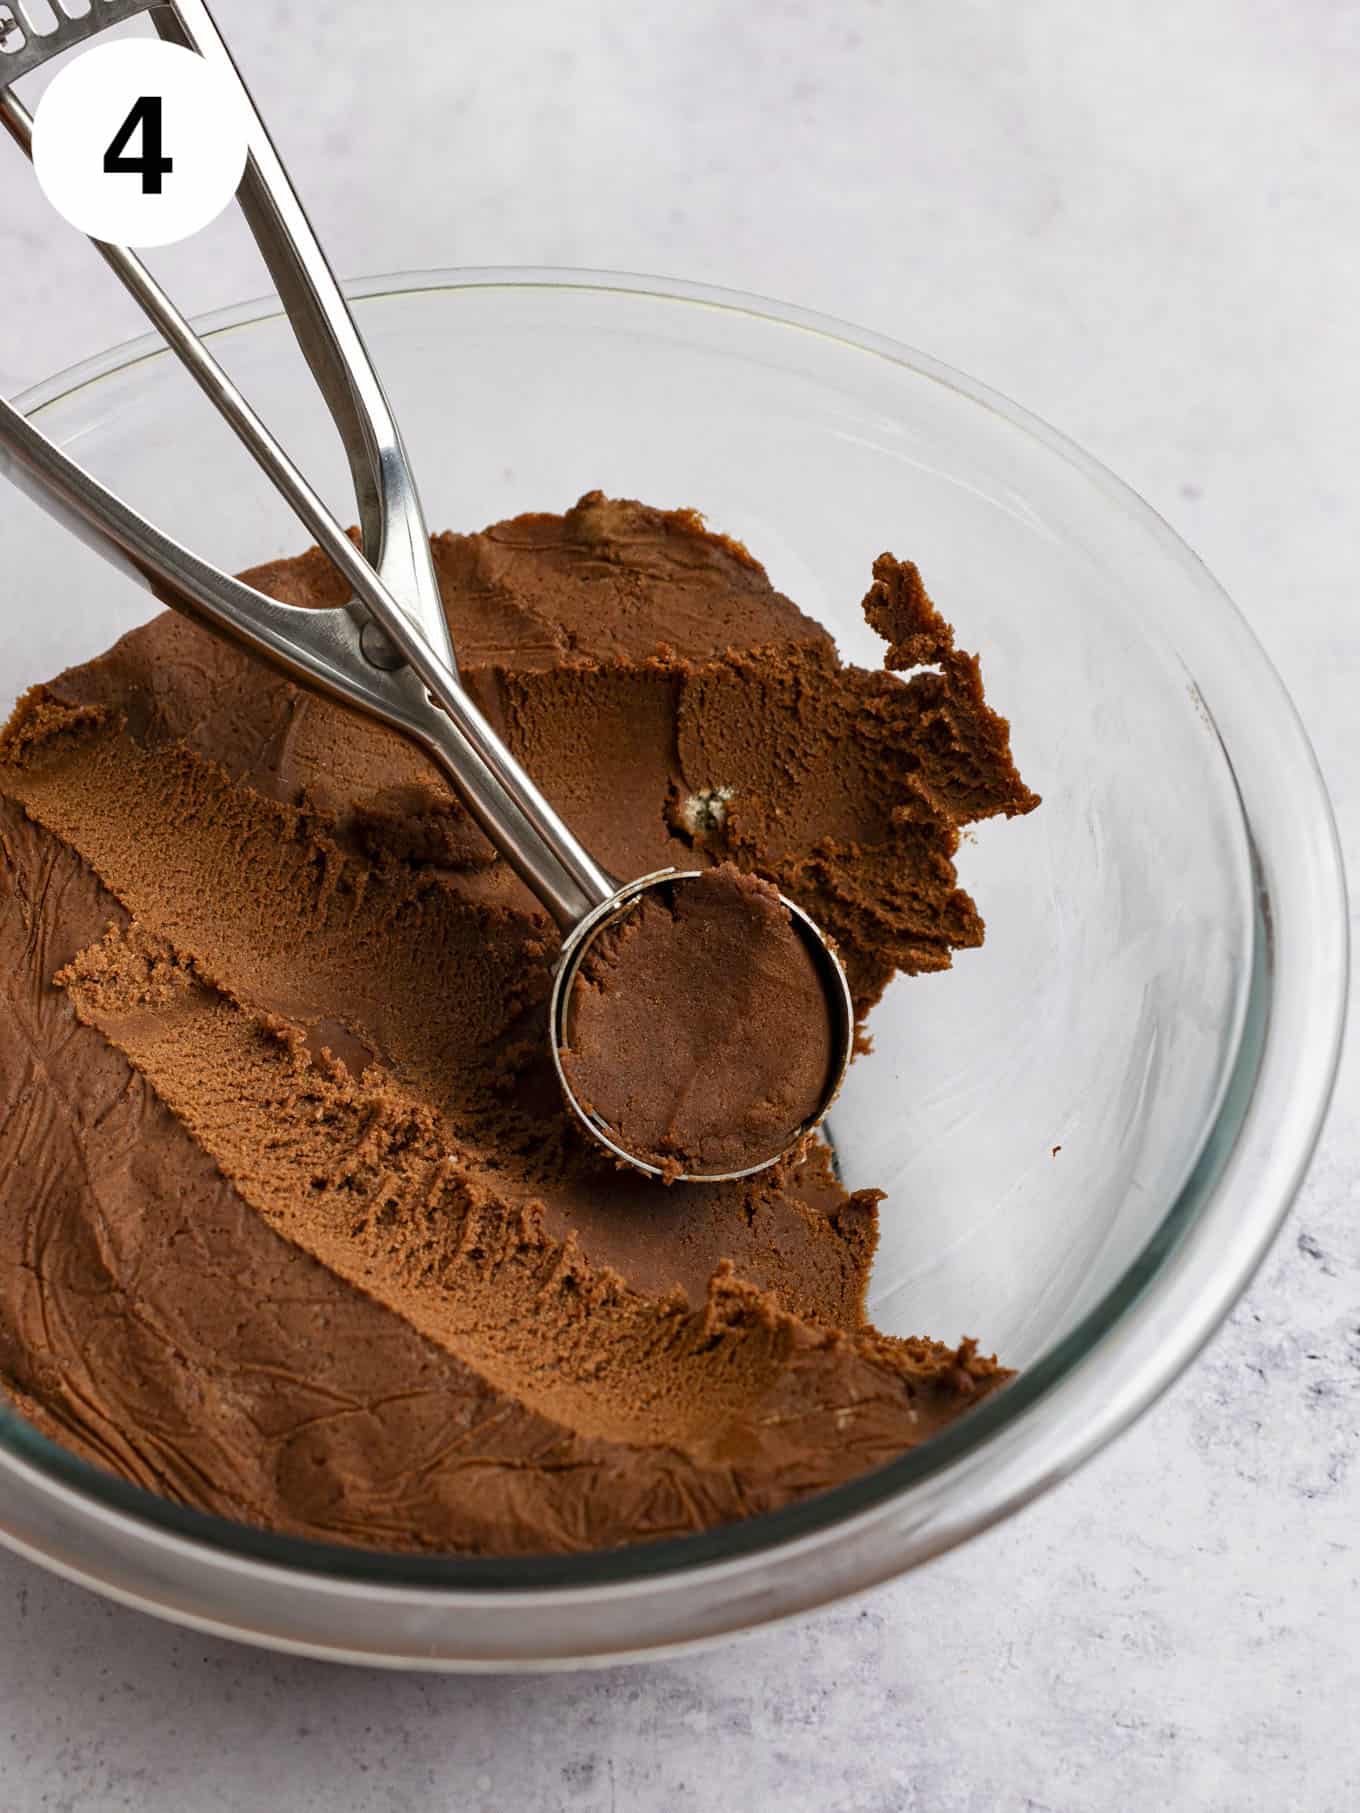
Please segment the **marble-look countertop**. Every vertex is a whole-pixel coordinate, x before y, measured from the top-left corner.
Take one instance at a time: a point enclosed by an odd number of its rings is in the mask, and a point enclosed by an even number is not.
[[[504,0],[494,8],[387,0],[238,0],[226,8],[235,45],[342,272],[456,264],[553,263],[658,271],[783,296],[907,340],[1011,394],[1094,451],[1161,509],[1231,591],[1278,664],[1316,740],[1353,868],[1360,853],[1360,613],[1357,609],[1355,474],[1360,471],[1360,9],[1349,0],[1152,0],[1143,5],[991,0],[632,0]],[[382,1676],[252,1652],[133,1615],[0,1553],[0,1807],[162,1813],[359,1809],[634,1810],[779,1807],[819,1813],[1348,1813],[1360,1804],[1360,1073],[1352,1055],[1307,1188],[1257,1283],[1205,1357],[1131,1434],[1020,1517],[905,1582],[705,1657],[629,1670],[530,1680]],[[0,205],[0,370],[17,385],[140,329],[122,295],[101,288],[84,245],[49,218],[16,159]],[[180,248],[157,265],[188,306],[208,307],[266,287],[242,235],[215,229],[215,257]]]

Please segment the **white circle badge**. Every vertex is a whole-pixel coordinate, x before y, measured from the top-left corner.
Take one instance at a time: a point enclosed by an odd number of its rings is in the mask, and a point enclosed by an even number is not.
[[[247,154],[249,114],[233,81],[191,50],[157,40],[129,39],[91,48],[60,71],[43,94],[33,127],[33,162],[40,185],[53,207],[85,234],[107,242],[137,247],[166,245],[190,237],[215,219],[231,201],[242,176]]]

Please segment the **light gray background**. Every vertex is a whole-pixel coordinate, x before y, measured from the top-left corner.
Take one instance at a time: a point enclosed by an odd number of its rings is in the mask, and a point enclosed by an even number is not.
[[[503,0],[497,5],[385,0],[221,0],[220,13],[341,271],[528,261],[651,270],[776,294],[905,339],[1008,392],[1096,452],[1168,517],[1230,589],[1281,669],[1316,740],[1352,860],[1360,851],[1355,492],[1360,463],[1360,7],[1337,0],[808,0]],[[1307,1188],[1257,1286],[1195,1371],[1114,1450],[1000,1531],[868,1600],[678,1665],[533,1681],[382,1677],[256,1654],[126,1613],[0,1554],[0,1806],[9,1809],[235,1810],[728,1808],[944,1813],[1346,1812],[1360,1804],[1360,1137],[1353,1057]],[[140,330],[75,237],[51,221],[16,156],[0,199],[0,369],[18,382]],[[159,257],[180,298],[201,309],[265,287],[239,235]]]

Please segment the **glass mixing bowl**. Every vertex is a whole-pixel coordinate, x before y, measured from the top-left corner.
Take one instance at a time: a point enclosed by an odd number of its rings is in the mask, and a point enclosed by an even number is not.
[[[182,1510],[87,1467],[0,1410],[0,1534],[13,1548],[111,1595],[202,1628],[329,1657],[469,1669],[549,1666],[664,1652],[805,1609],[894,1575],[962,1540],[1070,1472],[1174,1380],[1242,1291],[1281,1220],[1313,1147],[1335,1070],[1345,998],[1346,914],[1334,825],[1307,740],[1265,655],[1208,573],[1146,505],[1076,448],[1001,398],[909,350],[793,309],[690,286],[583,274],[458,272],[362,282],[350,291],[408,440],[432,525],[471,529],[526,509],[562,509],[588,488],[698,509],[764,560],[775,584],[830,627],[846,657],[877,666],[882,648],[859,616],[872,558],[885,548],[915,559],[964,647],[981,651],[990,699],[1011,719],[1019,767],[1045,801],[1031,818],[980,826],[958,864],[988,923],[987,944],[944,974],[896,982],[874,1015],[874,1053],[856,1063],[830,1126],[846,1183],[887,1189],[869,1311],[887,1332],[977,1337],[1022,1371],[1017,1381],[927,1447],[787,1511],[696,1537],[605,1553],[508,1562],[376,1555],[284,1539]],[[141,341],[51,380],[23,400],[48,433],[172,533],[230,570],[298,550],[307,538],[157,340]],[[8,602],[0,632],[3,698],[101,649],[153,609],[147,598],[8,490],[0,498]],[[275,302],[228,310],[203,323],[221,359],[346,517],[352,514],[343,457]]]

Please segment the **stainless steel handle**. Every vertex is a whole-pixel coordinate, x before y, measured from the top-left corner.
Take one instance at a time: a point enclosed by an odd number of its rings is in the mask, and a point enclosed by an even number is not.
[[[264,656],[290,677],[361,709],[415,740],[440,765],[472,816],[565,932],[614,894],[618,885],[576,839],[497,735],[452,672],[434,657],[411,621],[393,606],[382,622],[406,665],[395,671],[376,668],[362,650],[364,615],[355,605],[317,610],[283,604],[220,572],[155,527],[54,445],[12,405],[0,399],[0,472],[90,546],[148,586],[157,596],[219,634]]]
[[[151,16],[161,37],[194,50],[226,72],[238,88],[250,115],[249,159],[237,197],[281,297],[296,336],[339,431],[346,450],[359,507],[364,549],[370,561],[423,633],[430,647],[456,673],[457,669],[433,567],[426,524],[404,444],[384,390],[334,274],[238,68],[203,0],[175,0],[174,7],[156,7]]]
[[[157,529],[46,439],[20,412],[0,401],[0,468],[56,518],[175,607],[269,659],[290,676],[381,719],[419,743],[445,772],[473,817],[565,930],[613,894],[616,884],[579,843],[500,740],[461,685],[433,566],[425,522],[401,437],[357,326],[265,127],[203,0],[147,7],[147,0],[119,0],[126,13],[149,9],[160,35],[216,62],[236,85],[248,110],[250,150],[239,199],[349,456],[369,560],[355,548],[312,487],[141,261],[129,249],[100,243],[97,248],[351,585],[357,602],[333,611],[302,610],[280,604],[214,568]],[[0,85],[0,122],[30,156],[32,121],[10,87]],[[82,40],[99,27],[62,16],[63,32]],[[55,42],[27,49],[24,69],[51,54]]]
[[[32,120],[12,89],[13,82],[120,21],[147,11],[161,37],[214,62],[236,90],[247,118],[249,159],[238,197],[283,298],[286,311],[345,446],[359,509],[364,546],[372,564],[443,662],[458,672],[431,560],[425,522],[407,456],[387,399],[344,298],[254,103],[203,0],[157,4],[157,0],[99,0],[80,15],[59,10],[45,28],[29,25],[12,40],[0,37],[0,120],[26,154],[32,156]],[[193,375],[362,598],[366,588],[343,532],[265,426],[211,358],[139,259],[125,247],[94,241],[96,248],[163,333]],[[370,636],[375,655],[384,652]]]

